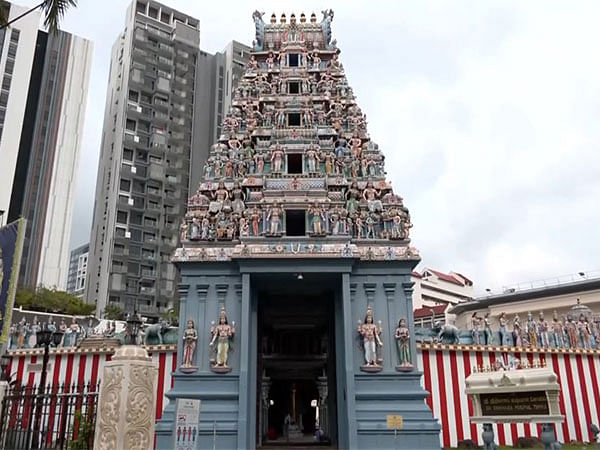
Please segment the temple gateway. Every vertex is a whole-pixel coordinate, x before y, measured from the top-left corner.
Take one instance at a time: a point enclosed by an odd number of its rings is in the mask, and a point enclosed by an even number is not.
[[[426,397],[415,362],[410,273],[420,260],[417,250],[409,245],[410,213],[385,177],[383,153],[369,137],[366,120],[348,83],[331,28],[334,12],[326,9],[319,23],[315,14],[274,18],[265,24],[262,12],[253,13],[256,32],[254,49],[244,75],[237,87],[230,111],[223,120],[223,134],[211,150],[200,185],[189,201],[187,217],[181,227],[181,245],[173,257],[181,272],[179,355],[169,404],[157,426],[157,449],[173,448],[177,438],[175,410],[177,398],[201,400],[197,448],[246,449],[320,442],[326,448],[353,449],[393,448],[414,449],[439,449],[439,426],[424,401]]]

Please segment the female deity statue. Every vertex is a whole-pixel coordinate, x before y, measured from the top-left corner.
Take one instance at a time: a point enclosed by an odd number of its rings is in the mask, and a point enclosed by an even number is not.
[[[284,157],[284,153],[281,146],[277,144],[272,152],[270,160],[271,164],[271,171],[275,173],[282,172],[283,166]]]
[[[232,207],[232,211],[237,214],[241,214],[245,209],[245,202],[244,204],[245,197],[241,187],[240,188],[239,182],[236,182],[232,191],[233,196]]]
[[[264,169],[264,156],[262,153],[258,153],[254,156],[256,167],[256,173],[258,174],[262,174]]]
[[[187,322],[187,327],[184,332],[183,335],[184,348],[182,362],[182,368],[186,369],[194,368],[194,354],[198,337],[194,322],[191,318]]]
[[[318,154],[317,149],[312,145],[307,148],[306,152],[306,156],[307,166],[308,172],[313,173],[318,171],[318,164],[321,160]]]
[[[565,323],[565,327],[568,339],[568,344],[570,348],[577,348],[579,345],[576,327],[575,323],[570,315],[567,315]]]
[[[361,369],[367,371],[378,371],[382,369],[378,362],[377,355],[377,346],[383,346],[380,336],[382,331],[380,326],[376,325],[373,318],[373,312],[370,305],[367,309],[366,315],[363,324],[359,320],[358,331],[359,335],[362,337],[363,341],[365,364]]]
[[[398,326],[395,331],[396,347],[399,363],[395,370],[402,371],[409,371],[413,369],[413,366],[411,362],[410,347],[410,333],[405,319],[401,318],[398,322]]]
[[[513,341],[515,346],[521,346],[522,342],[521,338],[522,332],[521,326],[520,319],[519,315],[515,315],[513,319]]]
[[[211,328],[212,339],[208,346],[214,347],[215,342],[217,343],[215,364],[212,367],[213,371],[222,372],[227,372],[232,369],[227,364],[229,349],[230,345],[229,344],[235,333],[235,322],[229,325],[225,308],[223,306],[220,313],[218,325],[214,325],[214,321]]]
[[[269,225],[268,232],[267,234],[273,236],[277,236],[282,234],[281,225],[281,221],[282,211],[277,202],[276,201],[269,211],[266,219]]]
[[[325,226],[326,221],[325,214],[323,210],[319,204],[315,202],[313,207],[309,208],[308,212],[311,218],[311,225],[312,227],[311,234],[316,235],[321,235],[325,234]]]

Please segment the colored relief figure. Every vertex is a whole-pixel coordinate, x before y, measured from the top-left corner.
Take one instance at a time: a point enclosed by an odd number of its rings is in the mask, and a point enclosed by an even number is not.
[[[472,314],[471,319],[471,332],[472,336],[473,344],[477,345],[481,344],[481,335],[480,328],[481,318],[477,316],[476,312]]]
[[[484,324],[484,328],[485,342],[486,345],[493,345],[494,343],[494,338],[489,318],[490,313],[486,313],[483,320]]]
[[[522,344],[521,335],[522,337],[522,331],[521,326],[520,319],[519,315],[515,315],[513,319],[513,341],[515,346],[521,346]]]
[[[554,348],[560,348],[564,347],[564,342],[563,338],[564,334],[564,328],[563,324],[558,315],[556,309],[553,313],[552,332],[552,343]]]
[[[413,366],[411,362],[410,345],[410,334],[406,320],[402,317],[398,322],[398,326],[395,332],[396,347],[399,364],[396,369],[400,371],[409,371],[413,369]]]
[[[549,326],[548,322],[544,319],[544,313],[540,310],[538,322],[537,332],[539,339],[539,345],[545,348],[550,346],[549,338]]]
[[[222,307],[219,318],[219,324],[211,326],[212,339],[208,346],[214,347],[216,341],[216,356],[215,363],[212,367],[213,370],[218,372],[231,370],[227,364],[230,346],[230,340],[232,340],[235,333],[235,322],[229,325],[225,308]]]
[[[381,367],[378,362],[377,357],[377,346],[383,346],[380,336],[382,331],[380,327],[374,323],[373,312],[370,306],[367,309],[366,315],[363,324],[359,320],[358,331],[359,334],[362,338],[363,342],[365,365],[361,367],[367,370],[377,368],[381,371]]]
[[[571,315],[567,315],[565,326],[568,338],[568,341],[570,348],[577,348],[579,344],[578,342],[578,338],[577,334],[576,325]]]
[[[182,368],[194,368],[194,355],[197,341],[198,337],[194,322],[191,318],[187,322],[187,327],[183,334],[183,338],[184,348],[182,362]]]
[[[275,202],[268,212],[266,220],[268,224],[268,229],[266,234],[272,236],[277,236],[282,234],[281,223],[282,210],[279,206],[277,202]]]
[[[539,348],[538,340],[537,329],[535,321],[531,312],[529,312],[527,317],[528,317],[526,324],[526,332],[528,337],[529,345],[534,348]]]
[[[508,346],[512,344],[512,340],[510,339],[510,335],[507,329],[507,325],[508,321],[506,317],[506,313],[502,312],[498,318],[499,324],[500,344],[504,346]]]

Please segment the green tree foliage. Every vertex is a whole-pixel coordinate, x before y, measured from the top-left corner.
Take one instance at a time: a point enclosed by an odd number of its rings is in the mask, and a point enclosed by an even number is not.
[[[109,320],[124,320],[125,318],[125,314],[123,310],[118,306],[109,304],[105,308],[103,313],[104,319]]]
[[[94,313],[95,305],[86,303],[79,298],[64,291],[53,289],[49,289],[41,286],[36,289],[20,288],[17,292],[15,300],[15,305],[30,310],[73,315],[89,315]]]
[[[13,23],[36,10],[41,9],[44,19],[44,26],[53,32],[57,32],[59,30],[60,22],[63,18],[69,8],[77,6],[77,0],[44,0],[17,17],[14,18],[10,21],[8,21],[9,10],[7,1],[0,1],[0,29],[6,28]]]
[[[77,437],[69,443],[69,450],[91,450],[93,447],[93,443],[95,428],[93,421],[89,420],[82,415],[81,412],[76,410],[75,415],[74,433]]]
[[[178,308],[171,308],[161,314],[161,318],[168,321],[171,325],[176,326],[178,325],[179,313]]]

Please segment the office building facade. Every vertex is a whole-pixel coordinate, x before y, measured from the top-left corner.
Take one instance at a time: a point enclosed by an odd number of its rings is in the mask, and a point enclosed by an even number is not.
[[[72,250],[69,265],[69,269],[67,283],[67,292],[68,292],[83,299],[85,292],[85,287],[87,275],[87,270],[89,251],[89,242]]]
[[[20,217],[28,219],[20,275],[20,284],[32,287],[40,285],[64,289],[67,277],[72,216],[92,55],[92,42],[62,31],[50,33],[39,30],[40,13],[34,11],[0,32],[0,74],[2,83],[0,93],[0,152],[2,159],[0,170],[0,211],[5,211],[6,221],[10,222]],[[27,9],[9,3],[9,18],[15,18]]]

